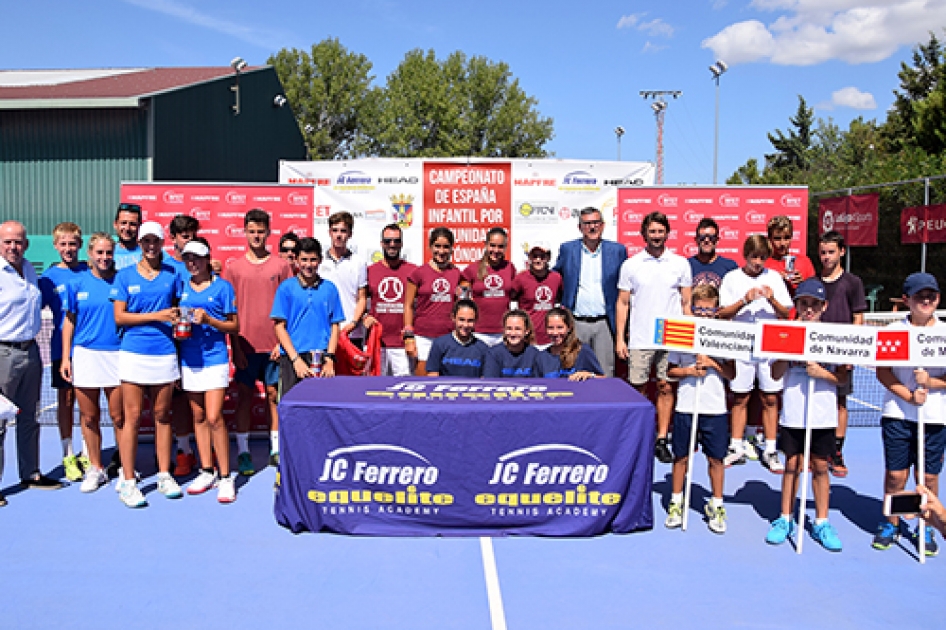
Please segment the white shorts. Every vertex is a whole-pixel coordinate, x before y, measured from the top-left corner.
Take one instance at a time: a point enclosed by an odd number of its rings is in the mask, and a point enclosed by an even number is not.
[[[121,350],[119,352],[118,373],[121,381],[142,385],[160,385],[176,382],[180,377],[180,372],[177,354],[165,355],[143,355]]]
[[[475,332],[474,334],[476,338],[484,342],[487,346],[492,347],[497,345],[503,342],[503,333],[481,333]]]
[[[120,383],[119,374],[119,351],[99,350],[90,349],[80,346],[74,346],[72,360],[73,386],[77,388],[88,388],[92,389],[117,387]]]
[[[194,368],[182,365],[181,368],[181,387],[184,391],[191,392],[203,392],[220,389],[226,389],[229,384],[229,364],[221,364]]]
[[[744,394],[752,391],[757,379],[760,390],[765,393],[780,393],[783,389],[783,379],[774,380],[771,375],[771,367],[776,359],[755,359],[748,362],[735,360],[736,373],[735,377],[730,383],[730,388],[733,393]]]
[[[413,375],[413,360],[407,356],[405,349],[401,348],[396,348],[388,349],[382,348],[381,353],[381,375],[398,377],[409,376]]]
[[[427,361],[432,344],[434,338],[415,335],[415,344],[417,351],[417,360],[426,362]]]

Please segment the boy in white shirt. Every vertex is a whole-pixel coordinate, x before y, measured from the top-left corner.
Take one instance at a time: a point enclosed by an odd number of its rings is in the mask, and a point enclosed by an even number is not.
[[[771,544],[781,544],[795,532],[795,522],[791,515],[798,489],[798,480],[803,466],[806,431],[806,417],[811,429],[810,462],[816,516],[812,536],[828,551],[839,552],[842,546],[836,531],[828,521],[830,490],[830,478],[828,474],[828,459],[835,451],[835,431],[838,423],[836,387],[847,380],[847,369],[843,366],[822,365],[816,362],[801,362],[778,360],[772,366],[773,378],[784,378],[783,401],[779,447],[786,457],[781,496],[781,516],[773,522],[765,541]],[[794,302],[798,317],[801,321],[818,322],[827,304],[824,284],[817,277],[801,281],[796,290]],[[813,398],[809,401],[808,378],[815,379]]]
[[[725,380],[735,377],[734,361],[717,359],[706,356],[671,352],[668,357],[670,378],[680,379],[673,418],[672,441],[673,454],[672,493],[665,526],[673,529],[683,524],[683,488],[690,454],[689,445],[694,411],[698,407],[698,440],[707,459],[712,495],[705,508],[709,530],[722,535],[726,530],[726,513],[723,503],[723,487],[725,468],[723,460],[727,453],[729,434],[729,417],[726,401]],[[712,285],[705,284],[693,288],[691,309],[694,317],[715,318],[718,308],[718,290]],[[702,378],[699,401],[694,400],[698,378]]]

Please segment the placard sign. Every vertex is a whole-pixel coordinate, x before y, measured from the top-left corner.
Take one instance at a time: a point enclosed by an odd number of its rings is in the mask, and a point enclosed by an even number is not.
[[[737,322],[713,319],[685,317],[655,319],[651,337],[652,343],[644,348],[670,350],[679,352],[708,355],[712,357],[748,361],[752,359],[756,327],[754,323]]]

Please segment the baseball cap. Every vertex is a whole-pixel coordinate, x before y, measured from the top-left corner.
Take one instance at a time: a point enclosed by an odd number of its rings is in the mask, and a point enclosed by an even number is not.
[[[199,257],[205,257],[209,256],[210,252],[209,248],[202,242],[191,240],[186,244],[181,253],[182,255],[188,253],[193,254]]]
[[[939,293],[940,291],[937,280],[933,274],[918,272],[909,275],[905,280],[903,286],[903,295],[912,296],[922,290],[927,289],[931,289]]]
[[[138,240],[141,241],[146,236],[150,235],[155,236],[164,241],[164,231],[161,225],[155,221],[145,221],[140,227],[138,233]]]
[[[539,241],[531,245],[529,249],[529,254],[537,250],[538,250],[550,255],[551,253],[551,249],[547,243],[543,241]]]
[[[801,297],[812,297],[821,301],[826,301],[826,291],[823,282],[816,278],[808,278],[799,284],[795,292],[795,298],[796,300]]]

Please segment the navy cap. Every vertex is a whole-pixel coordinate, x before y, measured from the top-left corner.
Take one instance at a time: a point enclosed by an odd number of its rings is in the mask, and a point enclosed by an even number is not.
[[[805,296],[812,297],[822,301],[826,301],[826,291],[823,282],[816,278],[808,278],[799,284],[795,292],[795,299]]]
[[[903,286],[903,294],[911,297],[915,294],[925,289],[931,289],[939,293],[940,291],[938,283],[936,279],[932,274],[918,272],[909,275],[905,280]]]

